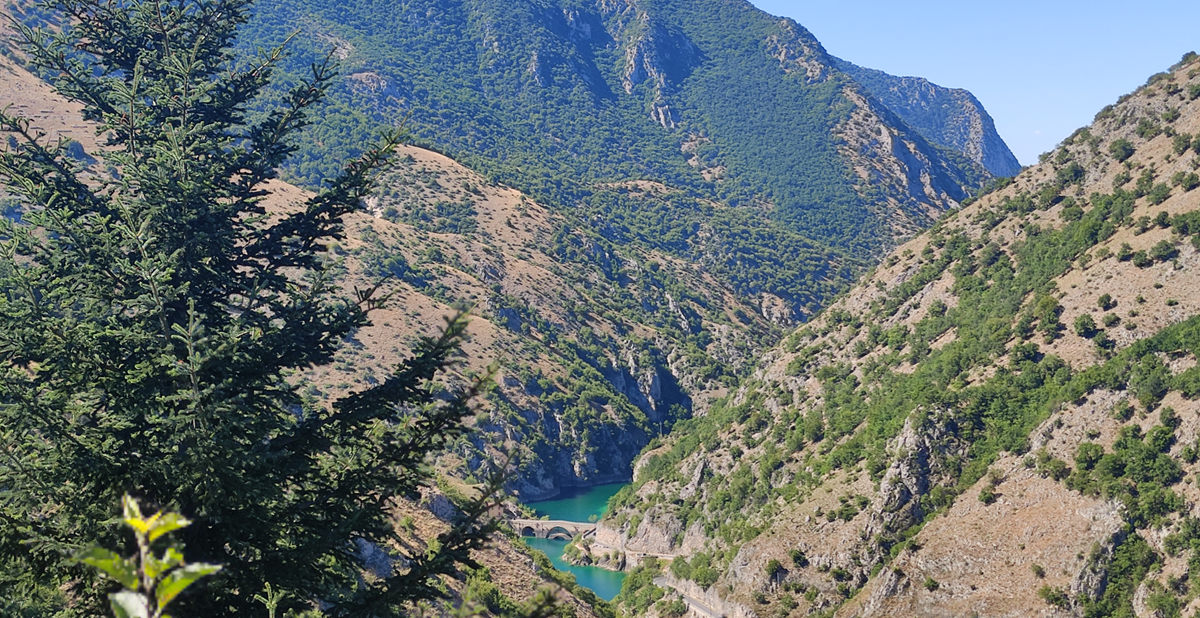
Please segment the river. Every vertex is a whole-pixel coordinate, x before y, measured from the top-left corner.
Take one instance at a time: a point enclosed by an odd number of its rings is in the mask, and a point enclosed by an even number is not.
[[[607,508],[608,499],[628,483],[614,483],[579,489],[564,489],[559,498],[528,503],[538,514],[547,516],[551,519],[581,522],[588,522],[593,515],[597,518],[603,516]],[[545,552],[557,569],[573,573],[579,584],[590,589],[605,600],[612,600],[619,592],[626,574],[590,566],[575,566],[564,561],[562,555],[568,541],[525,537],[525,541],[530,547]]]

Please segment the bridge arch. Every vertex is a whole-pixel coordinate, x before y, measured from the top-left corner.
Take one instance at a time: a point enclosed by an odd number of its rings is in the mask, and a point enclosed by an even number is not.
[[[588,536],[594,534],[597,524],[589,522],[587,523],[562,520],[515,519],[510,522],[514,530],[519,531],[522,536],[529,536],[546,539],[571,539],[578,535]]]

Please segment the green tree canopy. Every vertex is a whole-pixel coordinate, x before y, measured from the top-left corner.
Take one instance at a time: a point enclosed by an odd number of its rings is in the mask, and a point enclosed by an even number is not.
[[[65,97],[79,102],[107,144],[90,170],[68,155],[68,142],[48,143],[21,118],[0,113],[0,126],[14,138],[0,155],[0,176],[21,202],[21,218],[0,223],[0,615],[92,615],[101,608],[106,585],[69,559],[81,546],[120,545],[107,521],[124,491],[150,506],[171,508],[197,520],[179,535],[191,559],[226,565],[205,593],[181,599],[176,616],[259,615],[254,596],[268,583],[288,591],[299,608],[321,601],[333,616],[399,614],[406,602],[438,595],[437,574],[451,572],[485,541],[493,526],[481,523],[485,499],[468,509],[464,520],[422,554],[367,583],[358,558],[367,543],[386,545],[394,533],[389,513],[394,497],[413,494],[426,477],[425,456],[460,435],[476,385],[436,397],[430,382],[453,362],[465,323],[455,318],[440,338],[427,339],[380,386],[344,397],[329,407],[303,405],[288,377],[291,372],[329,363],[337,347],[380,304],[372,289],[344,299],[323,266],[323,245],[342,236],[342,222],[372,187],[373,175],[398,143],[388,135],[296,211],[268,214],[263,187],[293,150],[296,136],[308,123],[307,110],[323,97],[332,73],[328,64],[318,66],[271,111],[251,120],[246,112],[271,79],[281,48],[241,67],[230,52],[238,27],[247,19],[248,0],[49,0],[42,7],[63,14],[63,29],[46,33],[19,27],[24,52]]]

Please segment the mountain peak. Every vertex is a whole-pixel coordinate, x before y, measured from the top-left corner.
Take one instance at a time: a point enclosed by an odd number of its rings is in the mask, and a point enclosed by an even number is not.
[[[861,67],[847,61],[834,58],[835,65],[855,79],[871,94],[932,143],[961,153],[974,162],[983,166],[992,174],[999,177],[1011,177],[1021,171],[1021,165],[997,133],[992,119],[977,99],[967,90],[939,86],[922,77],[896,77],[878,70]]]

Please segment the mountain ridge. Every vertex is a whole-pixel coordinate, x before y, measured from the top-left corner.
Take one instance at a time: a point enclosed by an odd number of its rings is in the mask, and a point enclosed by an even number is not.
[[[1126,609],[1148,616],[1151,607],[1193,607],[1187,544],[1195,538],[1189,505],[1200,499],[1192,483],[1200,408],[1195,398],[1200,251],[1195,229],[1199,199],[1200,61],[1193,54],[1097,115],[1094,125],[1079,130],[1042,160],[898,248],[849,292],[766,354],[753,377],[642,454],[634,485],[617,496],[583,559],[642,572],[664,570],[683,586],[697,586],[747,615],[825,612],[841,616],[980,615],[1113,615]],[[658,597],[675,593],[643,586],[621,597],[630,612],[648,611]],[[670,564],[635,566],[626,554],[678,555]]]
[[[423,145],[434,146],[490,176],[547,201],[572,202],[588,196],[589,184],[644,179],[705,194],[731,205],[763,204],[780,220],[818,241],[877,247],[892,241],[888,225],[874,226],[872,218],[888,218],[893,210],[868,185],[846,192],[852,173],[831,132],[857,104],[845,99],[840,85],[846,79],[813,36],[792,20],[774,18],[742,2],[709,4],[624,2],[497,6],[481,1],[430,0],[387,10],[365,2],[339,12],[293,0],[261,3],[259,21],[249,25],[248,42],[271,43],[292,24],[317,32],[313,40],[334,47],[348,70],[350,85],[336,87],[337,117],[352,115],[346,87],[360,99],[356,106],[386,121],[413,113],[410,125]],[[920,146],[923,157],[967,175],[934,195],[920,191],[896,198],[930,204],[939,212],[967,197],[963,189],[980,185],[982,172],[969,159],[948,162],[942,153]],[[302,68],[320,56],[317,49],[302,42],[294,63]],[[869,155],[890,158],[893,153],[872,151]],[[381,24],[406,24],[388,31]]]
[[[897,77],[878,70],[861,67],[845,60],[834,58],[835,65],[850,75],[906,123],[932,142],[957,151],[984,167],[996,177],[1010,177],[1020,172],[1022,167],[997,132],[993,120],[973,94],[964,89],[941,87],[922,77]]]

